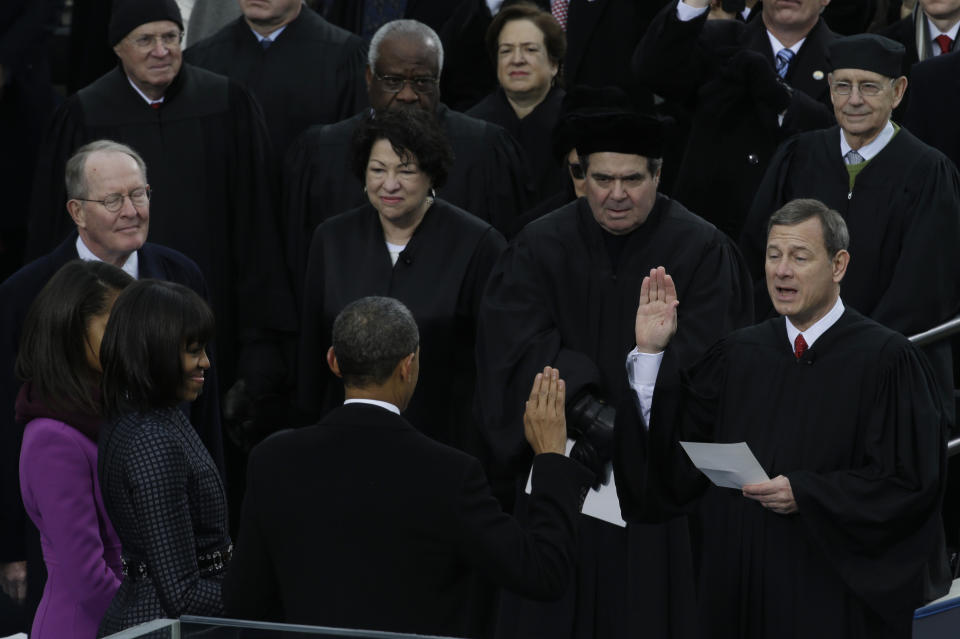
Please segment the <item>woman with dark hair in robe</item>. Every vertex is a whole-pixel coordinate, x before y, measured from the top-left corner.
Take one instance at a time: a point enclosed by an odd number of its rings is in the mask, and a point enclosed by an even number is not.
[[[530,178],[531,203],[539,203],[564,189],[567,178],[562,162],[554,155],[552,142],[554,130],[559,118],[563,96],[561,66],[566,50],[566,38],[563,30],[551,14],[527,2],[520,2],[503,8],[496,14],[487,31],[486,44],[488,54],[495,65],[499,87],[466,113],[471,116],[502,126],[514,137],[524,152]]]
[[[129,287],[117,300],[101,346],[103,403],[108,422],[99,441],[99,474],[104,501],[123,546],[123,580],[100,625],[100,637],[160,617],[176,618],[186,614],[215,616],[222,613],[221,580],[233,550],[227,530],[227,505],[222,481],[216,465],[179,405],[195,400],[203,390],[205,373],[211,366],[204,347],[213,338],[214,322],[212,311],[195,292],[178,284],[155,280],[143,280]]]
[[[96,474],[97,442],[102,423],[99,392],[100,364],[99,347],[110,311],[119,292],[134,280],[120,269],[102,262],[74,260],[64,265],[46,284],[33,303],[25,320],[15,372],[24,382],[16,401],[16,420],[25,425],[19,463],[20,488],[26,512],[39,530],[48,577],[32,626],[31,635],[34,639],[93,639],[102,616],[120,584],[120,542],[107,515]]]
[[[342,385],[331,374],[325,362],[334,318],[350,302],[372,294],[397,298],[410,308],[422,331],[422,377],[406,414],[411,422],[435,439],[479,456],[481,452],[471,415],[475,373],[474,354],[475,323],[481,296],[491,267],[506,244],[501,234],[487,223],[442,199],[444,183],[453,158],[446,136],[432,115],[417,109],[383,111],[363,121],[354,140],[353,169],[364,185],[368,204],[329,219],[317,227],[312,240],[305,281],[299,371],[299,403],[305,417],[312,421],[343,401]]]

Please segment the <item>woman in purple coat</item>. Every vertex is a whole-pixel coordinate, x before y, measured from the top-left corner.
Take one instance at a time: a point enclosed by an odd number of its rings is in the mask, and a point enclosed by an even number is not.
[[[120,543],[104,508],[97,477],[97,439],[102,419],[99,404],[99,346],[114,299],[132,278],[120,269],[101,262],[82,262],[78,260],[65,264],[46,285],[32,305],[25,321],[16,366],[17,374],[24,382],[16,402],[17,422],[25,424],[19,467],[21,493],[26,511],[39,530],[48,577],[32,626],[31,639],[93,639],[100,621],[120,583]]]

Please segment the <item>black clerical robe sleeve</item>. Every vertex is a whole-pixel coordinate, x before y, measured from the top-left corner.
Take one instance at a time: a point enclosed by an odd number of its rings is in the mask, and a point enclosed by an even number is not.
[[[910,611],[942,593],[942,586],[949,581],[944,573],[943,532],[940,510],[946,476],[946,426],[934,386],[933,376],[925,359],[918,351],[898,338],[883,345],[884,365],[862,437],[865,444],[863,458],[850,469],[819,472],[814,468],[787,473],[799,511],[797,516],[850,589],[881,614],[891,611]]]
[[[64,179],[66,161],[74,151],[88,139],[83,122],[79,100],[74,95],[57,109],[50,122],[40,149],[31,193],[27,243],[25,250],[25,260],[30,261],[50,252],[73,230],[74,225],[66,208],[67,195]]]
[[[506,130],[499,126],[487,125],[481,144],[488,149],[477,167],[483,174],[468,179],[481,179],[469,188],[475,203],[461,203],[451,194],[452,201],[462,208],[488,222],[503,234],[511,228],[514,221],[532,203],[533,195],[529,188],[528,172],[523,159],[523,153],[518,144]],[[475,191],[479,185],[481,192]]]
[[[635,392],[630,390],[617,409],[613,463],[622,515],[625,520],[639,522],[657,522],[690,512],[696,501],[708,487],[709,481],[691,462],[679,443],[681,439],[689,441],[712,441],[717,410],[726,380],[726,343],[722,340],[712,346],[694,366],[684,372],[679,369],[676,350],[668,346],[662,361],[653,398],[649,426],[643,419]]]
[[[668,99],[683,102],[694,98],[698,89],[716,70],[716,63],[711,60],[708,51],[699,44],[699,36],[706,22],[708,12],[690,21],[681,21],[677,15],[676,2],[669,2],[654,18],[634,52],[631,64],[634,75],[658,94]]]
[[[559,326],[551,316],[551,303],[546,297],[548,284],[528,244],[521,238],[516,238],[503,252],[493,269],[480,309],[476,350],[478,377],[475,411],[489,447],[498,462],[518,472],[529,458],[529,447],[518,424],[533,376],[546,365],[558,368],[565,383],[568,400],[585,390],[599,388],[601,375],[597,365],[587,354],[565,346]]]

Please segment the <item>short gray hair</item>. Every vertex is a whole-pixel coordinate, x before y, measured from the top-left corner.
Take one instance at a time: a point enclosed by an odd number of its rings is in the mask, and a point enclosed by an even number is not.
[[[71,199],[80,198],[85,198],[89,195],[86,172],[86,163],[90,155],[97,152],[114,152],[126,154],[135,160],[145,183],[147,182],[147,171],[145,162],[140,155],[129,146],[108,139],[101,139],[89,143],[79,148],[67,161],[65,169],[65,182],[67,197]]]
[[[416,351],[419,345],[419,334],[416,322],[408,308],[395,298],[371,296],[359,299],[346,306],[335,319],[332,332],[332,345],[345,386],[359,388],[381,384],[388,380],[396,367],[403,359]]]
[[[368,64],[371,72],[376,73],[376,64],[378,60],[380,47],[384,39],[391,36],[400,37],[412,40],[419,40],[427,47],[436,50],[438,63],[437,72],[438,79],[443,68],[444,52],[442,43],[438,35],[431,27],[418,21],[409,19],[400,19],[384,23],[374,34],[371,40],[368,51]]]
[[[831,258],[842,250],[847,250],[849,245],[849,232],[844,219],[839,213],[817,199],[793,199],[771,215],[767,227],[767,237],[774,225],[793,226],[800,224],[814,217],[819,219],[822,227],[824,243],[827,253]]]

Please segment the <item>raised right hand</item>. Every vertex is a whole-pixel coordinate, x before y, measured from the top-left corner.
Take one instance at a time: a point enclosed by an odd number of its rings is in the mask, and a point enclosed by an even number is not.
[[[678,302],[676,287],[671,277],[662,266],[651,270],[650,275],[644,278],[641,286],[640,297],[635,324],[636,345],[639,351],[645,353],[658,353],[663,351],[678,328],[677,312]]]
[[[564,454],[566,445],[565,384],[559,377],[559,371],[548,366],[542,372],[536,375],[526,407],[523,420],[525,437],[533,449],[535,454],[548,453]]]

